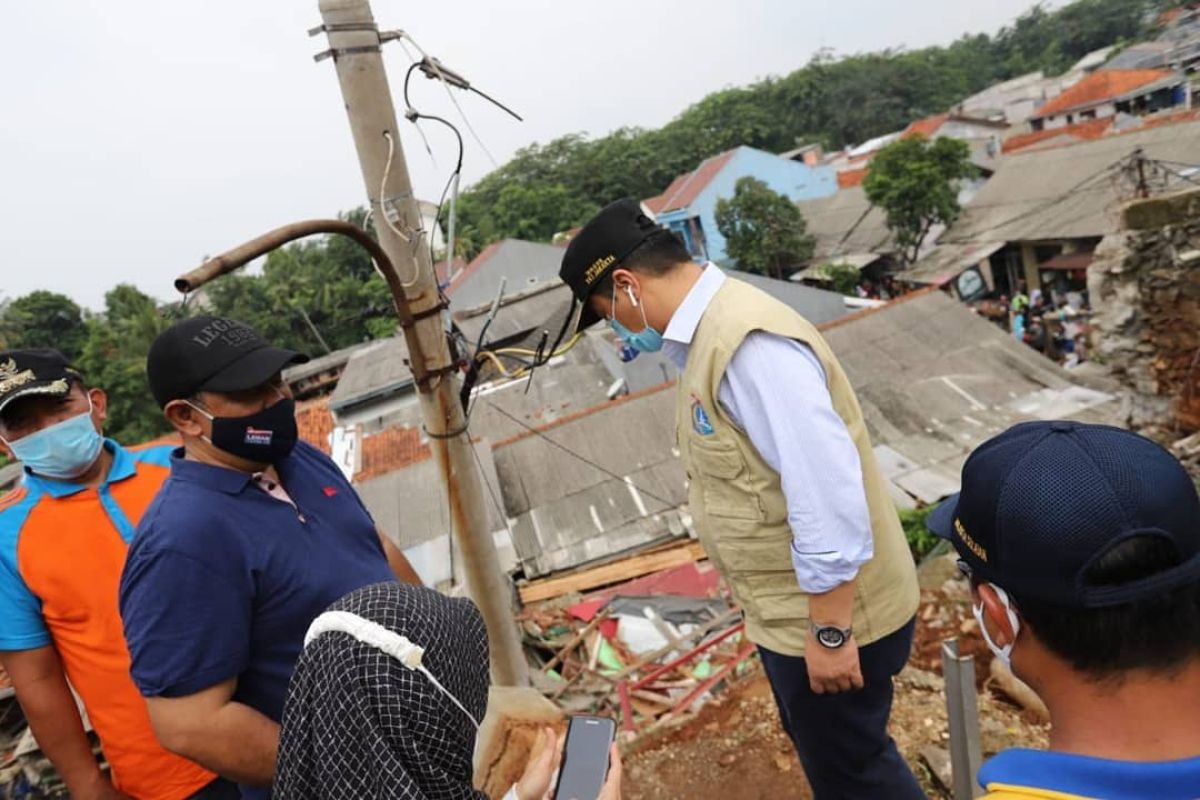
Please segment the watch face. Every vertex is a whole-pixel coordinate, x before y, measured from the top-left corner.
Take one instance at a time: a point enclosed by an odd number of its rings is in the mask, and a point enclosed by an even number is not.
[[[835,627],[822,627],[816,633],[816,637],[819,643],[828,648],[837,648],[842,646],[846,639],[845,635],[842,630]]]

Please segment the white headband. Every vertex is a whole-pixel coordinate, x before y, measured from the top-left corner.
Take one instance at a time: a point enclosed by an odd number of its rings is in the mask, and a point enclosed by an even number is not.
[[[304,640],[305,647],[321,635],[332,632],[342,632],[391,656],[407,668],[424,674],[433,685],[457,706],[470,720],[477,730],[480,724],[461,702],[436,679],[421,662],[424,654],[424,649],[403,636],[375,622],[346,611],[328,611],[318,616],[309,627]]]

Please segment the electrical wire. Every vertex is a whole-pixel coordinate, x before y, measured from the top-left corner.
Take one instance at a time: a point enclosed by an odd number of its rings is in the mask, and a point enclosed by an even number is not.
[[[412,74],[420,67],[420,63],[414,61],[406,72],[403,84],[403,97],[406,109],[405,116],[417,126],[420,119],[427,119],[438,122],[450,129],[455,135],[458,146],[458,151],[455,166],[440,196],[436,212],[435,221],[440,220],[442,209],[449,194],[451,198],[451,217],[449,221],[446,261],[447,265],[445,285],[434,276],[440,296],[444,299],[444,288],[449,285],[454,276],[454,214],[458,183],[461,176],[465,150],[462,134],[454,124],[442,117],[423,113],[417,110],[411,102],[409,91]],[[429,239],[430,259],[432,265],[436,262],[432,235]]]
[[[381,217],[385,225],[396,235],[406,243],[411,243],[411,238],[396,227],[388,215],[386,205],[386,196],[385,191],[395,152],[395,142],[390,131],[384,131],[384,136],[388,144],[388,153],[382,178],[378,201]],[[406,289],[411,288],[420,281],[420,264],[419,259],[415,259],[415,265],[412,278],[407,281],[401,279],[401,286]]]
[[[625,484],[648,497],[661,503],[668,508],[674,508],[677,504],[661,497],[635,484],[626,477],[606,468],[550,437],[543,432],[525,422],[494,403],[486,401],[489,407],[549,444],[604,474]]]
[[[543,362],[553,358],[564,354],[577,345],[585,334],[583,332],[579,332],[574,335],[564,344],[547,354],[544,351],[540,353],[535,350],[530,350],[525,348],[513,347],[502,348],[492,351],[498,355],[515,355],[532,357],[537,358],[540,354],[543,358]]]
[[[471,123],[469,119],[454,95],[449,82],[438,66],[436,59],[432,59],[408,33],[403,31],[399,34],[410,43],[430,65],[445,89],[448,96],[471,135],[492,164],[494,168],[499,168],[499,164],[483,142]]]

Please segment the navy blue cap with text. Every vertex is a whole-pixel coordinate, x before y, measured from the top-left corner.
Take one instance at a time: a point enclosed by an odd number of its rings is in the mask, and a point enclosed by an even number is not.
[[[561,263],[560,277],[572,291],[575,304],[581,306],[580,318],[574,329],[579,332],[599,321],[599,316],[590,308],[588,301],[592,293],[603,277],[618,267],[635,249],[653,237],[673,235],[644,212],[640,204],[627,198],[609,204],[592,218],[569,243]]]
[[[971,454],[963,467],[961,492],[943,502],[927,519],[930,530],[951,542],[977,578],[994,584],[1021,598],[1074,608],[1094,608],[1129,603],[1200,579],[1200,504],[1195,485],[1182,465],[1161,446],[1136,434],[1112,427],[1064,421],[1022,423],[986,442]],[[1179,565],[1155,574],[1115,586],[1088,586],[1085,579],[1089,566],[1115,546],[1133,536],[1162,537],[1178,551]]]

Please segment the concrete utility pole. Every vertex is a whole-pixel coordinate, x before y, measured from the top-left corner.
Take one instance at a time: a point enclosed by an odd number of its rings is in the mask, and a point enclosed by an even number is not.
[[[381,41],[368,0],[319,0],[323,26],[336,68],[380,244],[399,275],[413,320],[404,328],[425,425],[449,499],[454,534],[462,554],[463,569],[470,594],[482,612],[488,630],[493,681],[500,686],[527,686],[528,670],[513,612],[511,583],[501,568],[490,529],[481,471],[465,428],[466,420],[458,397],[459,381],[445,335],[444,315],[431,262],[428,234],[423,234],[418,202],[414,197],[401,144],[392,98],[380,51]]]

